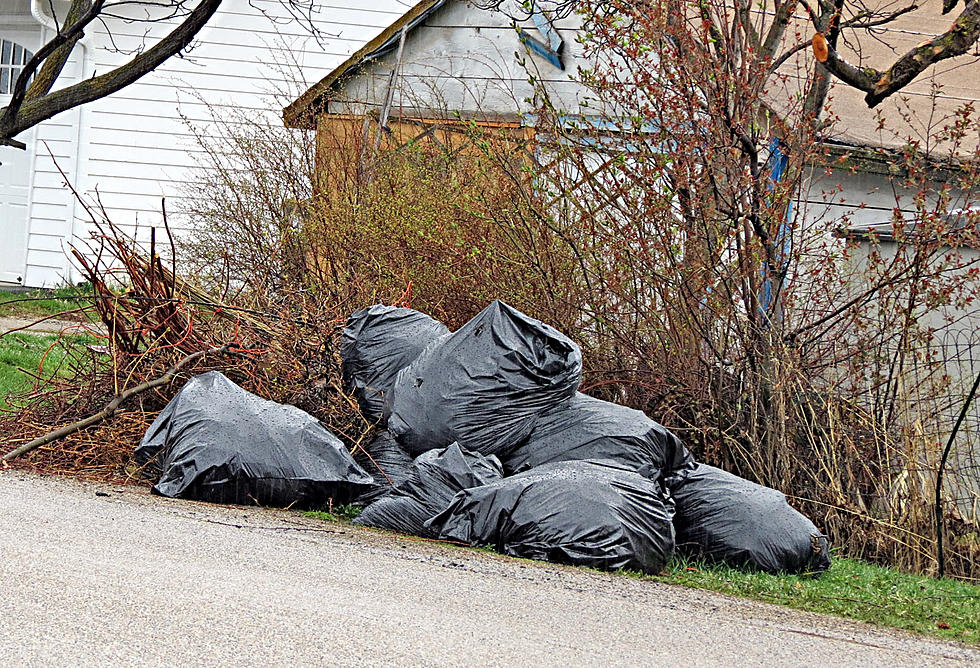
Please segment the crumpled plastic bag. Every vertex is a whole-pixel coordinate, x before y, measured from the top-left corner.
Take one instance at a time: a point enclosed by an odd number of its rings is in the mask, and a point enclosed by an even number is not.
[[[372,483],[372,478],[356,464],[341,441],[317,420],[298,408],[266,400],[244,390],[219,372],[209,372],[190,379],[151,425],[135,452],[136,462],[150,471],[160,472],[160,478],[151,490],[164,496],[228,504],[315,507],[329,502],[345,502]]]
[[[379,433],[365,445],[354,451],[354,460],[374,478],[374,483],[354,500],[356,504],[364,506],[393,491],[395,487],[407,479],[411,475],[413,459],[398,443],[394,436],[385,430]]]
[[[669,482],[675,505],[674,525],[676,529],[678,550],[693,557],[761,570],[770,573],[786,572],[790,573],[823,571],[830,567],[828,542],[810,520],[789,505],[783,493],[757,484],[712,466],[700,464],[682,479]]]
[[[449,506],[429,522],[430,529],[441,538],[477,546],[489,546],[507,555],[608,570],[629,569],[659,574],[674,551],[674,536],[670,507],[659,484],[613,462],[603,461],[570,461],[547,464],[488,485],[464,490],[458,493]]]
[[[612,460],[651,479],[659,480],[665,475],[677,476],[695,466],[693,458],[678,438],[663,426],[652,420],[642,412],[578,393],[572,399],[541,414],[527,440],[502,459],[506,473],[511,474],[556,461],[595,460]]]
[[[465,451],[455,443],[444,449],[428,451],[417,457],[410,467],[408,475],[390,492],[364,509],[354,522],[356,524],[406,533],[423,537],[436,537],[424,524],[448,505],[456,493],[463,489],[484,485],[501,479],[503,475],[501,464],[495,456],[486,456]]]
[[[341,336],[342,377],[345,390],[354,393],[364,417],[377,423],[383,416],[385,395],[390,389],[398,372],[412,362],[426,346],[438,338],[450,334],[447,327],[429,316],[411,309],[380,305],[376,305],[357,311],[350,316]]]
[[[563,334],[499,301],[494,302],[453,334],[434,341],[407,367],[399,372],[386,403],[387,426],[408,451],[415,454],[457,442],[466,449],[488,455],[504,456],[527,438],[540,414],[574,395],[581,379],[582,359],[578,346]]]

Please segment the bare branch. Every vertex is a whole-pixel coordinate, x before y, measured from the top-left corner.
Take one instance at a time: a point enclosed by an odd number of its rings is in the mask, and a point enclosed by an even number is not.
[[[770,26],[762,47],[762,54],[766,57],[771,57],[775,52],[782,40],[791,17],[795,11],[797,6],[796,0],[788,0],[779,5],[772,23]]]
[[[131,84],[186,48],[217,10],[223,0],[202,0],[178,27],[151,48],[135,57],[127,63],[103,75],[86,80],[71,86],[23,103],[19,108],[12,102],[5,110],[0,122],[0,137],[10,140],[19,133],[61,112],[109,95]],[[96,0],[95,5],[101,7],[105,0]]]
[[[115,413],[124,402],[136,395],[171,382],[181,368],[209,354],[224,354],[234,349],[231,343],[222,346],[196,352],[188,355],[183,358],[161,376],[153,380],[145,382],[124,391],[114,397],[101,411],[84,419],[62,427],[35,439],[9,452],[3,456],[2,461],[9,461],[46,444],[65,437],[109,418]]]
[[[841,58],[832,46],[828,50],[828,56],[823,64],[829,72],[851,86],[866,92],[865,101],[871,109],[888,97],[903,88],[930,66],[940,61],[965,54],[980,39],[980,0],[969,0],[963,11],[948,31],[914,48],[903,55],[887,69],[883,71],[870,67],[863,68],[852,65]]]
[[[72,34],[45,59],[37,75],[24,95],[23,100],[28,101],[39,98],[49,92],[63,69],[74,46],[82,36],[84,28],[97,16],[99,7],[105,0],[100,0],[94,4],[91,0],[73,0],[63,25],[69,28]],[[21,75],[25,82],[31,73],[25,68]],[[58,30],[61,35],[62,29]]]
[[[24,66],[15,84],[10,101],[0,115],[0,142],[23,148],[27,147],[11,141],[16,132],[7,132],[2,130],[14,122],[26,98],[27,84],[33,74],[43,64],[47,67],[47,59],[60,57],[62,48],[68,45],[68,50],[64,54],[65,61],[71,49],[83,33],[85,27],[97,18],[106,0],[97,0],[89,4],[88,11],[81,13],[80,9],[89,0],[76,0],[72,6],[70,15],[79,9],[77,20],[64,29],[60,28],[58,34],[34,54]],[[64,61],[60,65],[52,64],[52,69],[57,66],[57,71],[51,81],[51,86],[63,67]]]

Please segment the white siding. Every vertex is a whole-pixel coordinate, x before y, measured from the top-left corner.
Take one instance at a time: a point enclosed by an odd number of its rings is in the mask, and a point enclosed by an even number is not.
[[[80,110],[74,108],[36,127],[34,153],[33,182],[31,193],[30,217],[25,285],[49,287],[64,283],[71,278],[66,254],[72,241],[76,203],[66,184],[79,182],[77,167]],[[63,87],[76,82],[82,73],[81,49],[76,49],[69,59],[56,86]],[[41,39],[45,42],[53,36],[52,31],[44,28]]]
[[[111,96],[63,114],[39,126],[35,159],[35,175],[26,285],[49,286],[76,279],[65,253],[70,243],[83,246],[90,232],[83,209],[76,204],[42,142],[47,141],[60,166],[78,190],[93,198],[96,190],[112,221],[131,230],[138,225],[143,236],[150,226],[161,224],[160,198],[166,195],[168,212],[179,211],[181,186],[193,178],[194,158],[199,149],[180,116],[205,127],[212,118],[210,109],[243,108],[267,115],[271,123],[279,123],[280,103],[271,93],[276,90],[298,93],[321,78],[407,10],[402,0],[361,1],[351,0],[318,3],[317,25],[322,33],[319,44],[299,23],[288,21],[279,0],[227,0],[198,36],[186,58],[173,58],[141,80]],[[151,28],[145,43],[151,45],[175,27],[173,23],[148,24],[117,21],[90,29],[89,49],[76,48],[60,86],[110,70],[132,56],[109,49],[112,43],[125,52],[143,45],[143,28]],[[296,61],[306,82],[295,81],[292,74],[283,75],[281,63]],[[178,228],[187,224],[175,215],[170,222]]]
[[[554,22],[564,41],[563,62],[565,70],[560,70],[539,56],[528,54],[507,13],[482,11],[465,2],[452,1],[437,11],[407,36],[396,91],[393,114],[397,116],[398,108],[409,110],[459,111],[466,115],[477,116],[531,111],[534,107],[526,101],[534,96],[534,89],[528,80],[531,75],[546,85],[557,107],[575,113],[583,110],[582,103],[587,91],[569,79],[579,66],[588,67],[576,37],[582,19],[576,15]],[[362,114],[366,106],[380,107],[386,97],[390,73],[395,64],[396,50],[392,50],[374,63],[367,65],[356,75],[342,85],[338,95],[352,104],[331,104],[331,112]],[[521,24],[529,35],[541,42],[546,41],[529,20]]]
[[[833,222],[837,227],[851,227],[891,221],[895,209],[899,209],[906,220],[913,220],[918,212],[914,201],[918,189],[903,187],[900,177],[890,178],[883,174],[858,171],[853,172],[847,168],[833,168],[813,167],[811,177],[802,185],[807,199],[799,204],[804,208],[797,213],[805,216],[806,226],[811,227]],[[978,204],[961,190],[949,183],[949,209],[974,207]],[[932,180],[927,185],[933,203],[944,184]]]

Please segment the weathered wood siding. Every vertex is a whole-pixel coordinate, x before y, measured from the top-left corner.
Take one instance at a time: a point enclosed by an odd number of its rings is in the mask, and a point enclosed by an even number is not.
[[[369,122],[365,136],[364,116],[323,114],[317,121],[317,172],[322,180],[315,186],[318,193],[336,193],[359,179],[359,165],[368,163],[376,142],[380,150],[399,148],[411,143],[429,145],[438,150],[463,155],[482,154],[482,149],[475,145],[466,124],[450,119],[421,118],[417,119],[404,118],[391,120],[381,139],[377,140],[378,124],[373,121]],[[532,138],[531,130],[519,122],[483,121],[478,124],[509,144],[507,150],[515,154]]]

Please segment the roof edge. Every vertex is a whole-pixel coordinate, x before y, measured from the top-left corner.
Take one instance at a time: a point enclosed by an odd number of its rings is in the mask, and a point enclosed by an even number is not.
[[[869,144],[856,144],[835,139],[823,138],[818,141],[827,151],[827,158],[817,162],[826,166],[853,169],[861,172],[891,177],[903,177],[908,175],[909,169],[904,163],[904,149],[897,147],[876,146]],[[928,178],[935,180],[949,180],[961,174],[971,165],[970,161],[956,158],[923,155],[923,165]]]
[[[338,81],[346,75],[353,74],[357,69],[371,60],[387,52],[403,28],[407,32],[413,29],[433,12],[445,4],[448,0],[422,0],[414,6],[325,77],[311,87],[283,110],[283,119],[286,126],[292,128],[312,129],[315,125],[315,113],[322,104],[322,99]]]

